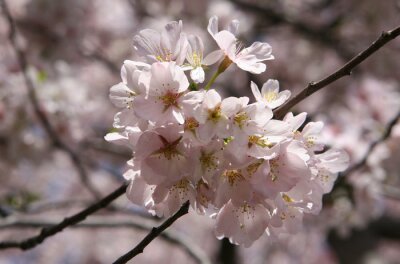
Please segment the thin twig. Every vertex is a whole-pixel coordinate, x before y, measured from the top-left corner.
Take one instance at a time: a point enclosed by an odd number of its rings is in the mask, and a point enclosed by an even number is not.
[[[283,118],[286,113],[295,105],[319,90],[323,88],[337,80],[347,75],[350,75],[353,69],[374,53],[386,44],[400,35],[400,25],[398,27],[392,30],[382,32],[381,36],[366,49],[357,55],[342,67],[330,75],[321,80],[317,82],[312,82],[308,84],[308,86],[295,96],[293,97],[283,105],[274,111],[275,118],[279,119]]]
[[[66,218],[56,225],[42,229],[40,233],[37,235],[21,241],[10,241],[0,242],[0,249],[15,248],[19,248],[23,250],[30,249],[40,244],[47,238],[56,234],[60,232],[65,228],[76,224],[86,219],[86,217],[92,214],[105,207],[123,194],[124,194],[128,183],[124,183],[117,189],[105,197],[94,204],[74,215]]]
[[[341,186],[348,186],[348,183],[346,181],[347,177],[354,172],[361,168],[365,166],[369,157],[376,147],[377,146],[387,140],[390,136],[394,127],[400,119],[400,110],[393,119],[388,123],[382,136],[370,144],[362,159],[348,168],[347,170],[339,174],[339,176],[334,185],[332,193],[336,190],[335,189],[340,187]]]
[[[35,87],[33,82],[29,76],[28,71],[28,64],[25,53],[19,46],[17,42],[17,32],[14,20],[10,12],[7,4],[5,0],[0,0],[0,4],[2,8],[3,13],[7,20],[9,25],[9,40],[16,55],[19,65],[20,65],[25,84],[28,90],[28,95],[31,102],[33,106],[35,112],[40,122],[44,128],[52,142],[54,146],[60,149],[68,154],[76,168],[80,177],[80,179],[84,185],[96,199],[102,196],[99,193],[91,183],[89,180],[83,164],[78,154],[74,151],[66,144],[62,141],[55,130],[52,126],[44,111],[41,109],[39,101],[36,94]]]
[[[153,240],[157,237],[166,229],[182,216],[188,213],[189,207],[189,200],[182,205],[182,206],[177,212],[165,221],[158,227],[153,227],[149,234],[135,247],[131,250],[119,258],[114,262],[112,263],[117,264],[122,264],[126,263],[137,255],[143,252],[146,246]]]
[[[31,215],[40,214],[44,212],[66,209],[88,207],[96,201],[86,200],[76,200],[72,199],[68,200],[53,201],[49,202],[47,201],[39,202],[35,202],[21,209],[12,208],[9,213],[8,211],[6,217],[13,213],[13,210],[19,214],[26,215]],[[153,219],[153,220],[158,218],[153,216],[149,213],[144,208],[139,206],[130,208],[116,205],[110,205],[104,209],[110,212],[114,212],[119,214],[130,215],[137,215],[146,218]]]
[[[347,169],[343,174],[344,175],[348,175],[361,168],[365,165],[370,155],[379,144],[382,143],[387,140],[390,136],[394,127],[400,119],[400,110],[393,119],[388,123],[382,136],[378,139],[372,142],[369,146],[362,159],[357,162]]]
[[[93,217],[84,222],[71,226],[71,228],[83,228],[87,229],[108,228],[112,229],[117,228],[133,228],[145,231],[150,231],[156,222],[151,221],[140,218],[140,219],[131,218],[128,220],[112,220],[104,219],[104,217]],[[174,230],[167,230],[160,235],[161,238],[180,247],[199,264],[210,264],[211,262],[208,258],[206,253],[193,241],[186,236]],[[24,229],[49,227],[56,225],[58,223],[56,219],[47,219],[25,220],[18,219],[6,220],[4,223],[0,221],[0,229],[4,229],[8,230],[12,228]]]

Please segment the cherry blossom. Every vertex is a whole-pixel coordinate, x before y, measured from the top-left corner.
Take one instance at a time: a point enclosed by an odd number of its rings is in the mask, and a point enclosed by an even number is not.
[[[232,21],[227,30],[218,31],[218,18],[212,17],[207,29],[222,50],[212,52],[204,59],[204,43],[200,37],[182,32],[182,22],[169,22],[161,34],[152,30],[143,30],[135,38],[136,45],[144,48],[152,61],[125,61],[121,71],[122,82],[110,88],[110,98],[115,105],[124,109],[115,115],[113,127],[118,131],[107,134],[106,139],[129,147],[134,153],[124,177],[130,182],[127,192],[128,199],[133,203],[144,207],[151,213],[158,216],[172,216],[187,200],[196,213],[208,215],[216,220],[215,233],[218,238],[227,237],[233,243],[248,247],[264,233],[272,240],[290,236],[300,231],[304,215],[320,213],[322,205],[322,196],[331,190],[338,173],[346,169],[349,161],[347,154],[340,150],[332,148],[325,152],[321,134],[323,127],[322,121],[305,123],[306,113],[295,115],[288,113],[283,120],[274,119],[272,110],[285,103],[290,95],[289,91],[279,92],[278,80],[267,80],[260,92],[253,82],[250,86],[256,101],[251,104],[249,97],[233,97],[223,98],[217,88],[209,89],[217,77],[233,62],[240,68],[255,73],[262,73],[266,68],[262,61],[273,58],[270,46],[266,43],[256,43],[241,51],[235,36],[238,30],[238,21]],[[204,66],[212,64],[225,56],[217,71],[203,89],[198,90],[197,83],[205,81]]]
[[[280,106],[286,102],[289,98],[291,94],[291,92],[287,90],[280,92],[279,91],[279,82],[276,80],[268,80],[267,82],[263,84],[261,91],[261,94],[257,86],[254,82],[251,82],[251,86],[252,92],[256,100],[265,104],[272,109],[276,108]]]
[[[224,55],[228,60],[227,64],[234,63],[243,70],[256,74],[260,74],[266,70],[266,65],[260,62],[274,59],[274,56],[271,54],[272,50],[271,46],[267,43],[255,42],[248,48],[242,49],[242,44],[237,40],[236,35],[238,31],[239,22],[237,20],[233,20],[229,25],[227,30],[218,31],[218,17],[214,16],[209,19],[208,31],[223,52]]]

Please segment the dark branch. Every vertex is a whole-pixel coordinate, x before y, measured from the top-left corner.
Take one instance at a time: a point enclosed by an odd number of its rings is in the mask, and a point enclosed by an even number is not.
[[[71,228],[83,228],[88,229],[107,228],[111,229],[116,228],[134,228],[145,231],[151,230],[154,224],[154,221],[150,221],[140,218],[141,219],[130,218],[129,221],[123,220],[108,220],[103,217],[96,217],[98,218],[90,217],[92,218],[82,223],[71,226]],[[185,235],[181,234],[174,230],[168,230],[159,235],[160,237],[170,243],[180,247],[199,264],[210,264],[211,262],[208,258],[205,252]],[[49,227],[56,225],[58,221],[45,218],[47,219],[25,220],[17,220],[5,221],[5,223],[0,223],[0,229],[5,229],[9,230],[11,228],[23,229]]]
[[[0,0],[0,4],[2,8],[3,13],[6,18],[9,25],[9,40],[16,55],[19,65],[20,65],[25,84],[28,90],[28,95],[31,102],[33,106],[35,113],[39,119],[40,122],[44,128],[52,142],[54,146],[60,149],[68,154],[76,168],[79,174],[81,180],[84,185],[91,193],[94,197],[98,198],[101,196],[88,179],[88,177],[83,164],[78,155],[78,154],[62,141],[55,130],[52,126],[43,109],[41,109],[40,104],[35,91],[35,87],[33,82],[28,74],[28,64],[25,53],[19,46],[17,42],[17,33],[16,29],[15,22],[10,12],[7,4],[5,0]]]
[[[361,168],[365,165],[370,155],[374,150],[376,146],[385,141],[389,138],[394,127],[400,119],[400,110],[393,119],[388,123],[382,136],[378,139],[374,141],[369,145],[368,149],[362,159],[347,169],[343,174],[344,175],[348,175]]]
[[[345,186],[351,190],[352,189],[351,185],[350,185],[346,182],[347,176],[361,168],[365,166],[369,156],[373,152],[377,145],[384,142],[385,141],[389,138],[393,129],[396,124],[400,119],[400,110],[393,119],[388,123],[382,136],[378,139],[372,142],[369,146],[362,159],[348,168],[347,170],[339,174],[339,176],[334,185],[333,189],[331,193],[334,193],[337,189],[342,187]],[[352,194],[352,192],[350,192],[350,197]]]
[[[3,209],[4,212],[2,214],[2,209],[0,206],[0,216],[6,217],[10,215],[15,211],[23,215],[30,215],[39,214],[50,211],[69,209],[76,208],[81,208],[88,207],[96,201],[88,200],[76,200],[72,199],[70,200],[65,200],[55,201],[47,202],[49,201],[34,202],[28,205],[21,208],[11,208],[8,210]],[[153,216],[149,213],[144,208],[139,206],[130,208],[125,206],[110,205],[104,210],[111,212],[127,215],[135,215],[155,220],[159,218]],[[1,227],[1,220],[0,225]]]
[[[126,263],[137,255],[143,252],[146,246],[150,243],[157,237],[166,229],[182,216],[188,213],[189,207],[189,201],[186,201],[178,211],[164,222],[158,227],[153,227],[150,233],[134,248],[119,258],[113,263],[116,264],[121,264]]]
[[[282,106],[275,110],[274,113],[275,118],[279,119],[283,118],[286,113],[294,106],[309,96],[330,84],[339,79],[347,75],[350,75],[353,69],[374,53],[386,44],[400,35],[400,26],[390,31],[383,32],[379,38],[374,42],[366,49],[357,55],[343,66],[332,74],[317,82],[312,82],[304,89],[300,93],[293,97],[287,102]]]
[[[0,249],[15,248],[19,248],[25,250],[33,248],[41,243],[47,238],[56,234],[60,232],[67,227],[74,225],[86,219],[86,217],[92,214],[105,207],[123,194],[124,194],[128,183],[124,183],[117,189],[105,197],[94,204],[74,215],[66,218],[58,224],[50,227],[43,228],[39,234],[35,236],[29,238],[22,241],[12,241],[0,242]]]

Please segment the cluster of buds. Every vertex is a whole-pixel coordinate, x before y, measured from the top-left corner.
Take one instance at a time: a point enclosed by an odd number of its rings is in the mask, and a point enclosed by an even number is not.
[[[293,233],[301,226],[303,214],[316,214],[321,210],[323,194],[330,191],[338,173],[347,167],[348,157],[342,150],[330,149],[324,152],[324,147],[318,139],[323,126],[322,122],[311,122],[305,125],[306,113],[295,115],[288,113],[283,120],[273,119],[273,109],[283,104],[291,96],[289,91],[280,92],[277,80],[268,80],[260,90],[253,82],[250,86],[256,101],[250,104],[248,97],[230,97],[223,99],[216,89],[212,89],[215,79],[231,65],[236,65],[241,69],[256,74],[263,73],[267,69],[263,61],[273,59],[270,44],[258,42],[243,50],[237,39],[238,21],[232,21],[227,30],[218,31],[218,18],[212,17],[207,29],[220,48],[205,56],[203,42],[199,37],[182,32],[182,22],[172,22],[167,24],[161,33],[147,28],[134,37],[135,49],[144,56],[142,61],[125,61],[122,70],[122,82],[110,88],[110,98],[115,105],[124,109],[115,116],[114,127],[118,132],[109,133],[105,139],[130,147],[134,157],[128,162],[129,168],[124,175],[130,182],[127,192],[128,197],[133,203],[146,207],[153,215],[169,217],[188,201],[195,212],[208,215],[216,220],[215,232],[218,238],[228,237],[232,243],[249,246],[264,233],[273,238]],[[216,72],[204,86],[205,77],[204,68],[219,62]]]

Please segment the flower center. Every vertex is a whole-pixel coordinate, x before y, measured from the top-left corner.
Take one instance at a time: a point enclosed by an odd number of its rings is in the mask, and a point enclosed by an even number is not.
[[[266,139],[259,136],[253,135],[248,137],[248,146],[249,148],[254,144],[264,148],[267,147],[271,147],[274,145]]]
[[[264,98],[265,98],[267,102],[271,102],[277,99],[278,94],[277,93],[273,91],[271,91],[267,92],[264,96]]]
[[[184,129],[185,131],[189,131],[194,132],[194,131],[198,126],[199,128],[199,122],[195,119],[196,118],[190,117],[186,119],[184,125]]]
[[[183,179],[182,179],[172,186],[170,190],[170,193],[174,193],[175,196],[186,196],[189,191],[190,182],[185,178]]]
[[[242,175],[240,170],[227,170],[223,173],[223,177],[225,177],[228,182],[231,186],[235,185],[238,181],[240,181],[244,180],[244,176]]]
[[[243,128],[244,123],[249,119],[246,112],[241,112],[237,113],[234,117],[234,122],[241,128]]]
[[[200,157],[200,161],[203,169],[203,171],[208,171],[214,170],[218,167],[217,164],[216,157],[211,153],[206,153],[202,152]]]
[[[192,66],[199,67],[201,67],[202,63],[202,54],[195,52],[194,51],[191,55],[191,60]]]
[[[263,162],[263,160],[260,160],[256,162],[251,164],[250,165],[246,167],[246,170],[249,176],[251,177],[258,169]]]
[[[282,194],[282,197],[285,202],[290,203],[294,202],[294,200],[292,198],[285,194]]]
[[[158,61],[163,62],[167,62],[172,61],[172,55],[173,55],[171,51],[167,49],[163,49],[165,50],[162,50],[155,56]]]
[[[270,173],[272,182],[274,182],[278,179],[279,169],[279,165],[277,160],[280,158],[278,158],[270,160]]]
[[[164,95],[159,97],[160,99],[163,103],[165,107],[165,110],[169,108],[171,106],[179,107],[178,105],[178,101],[179,97],[183,94],[179,93],[174,93],[169,91]]]
[[[221,117],[222,116],[221,112],[221,108],[222,107],[218,106],[213,109],[208,110],[208,120],[210,120],[214,122],[215,123],[219,122],[218,121]]]
[[[159,137],[162,141],[164,145],[165,146],[152,154],[159,155],[161,155],[168,160],[170,160],[176,157],[179,159],[181,157],[181,153],[177,150],[177,146],[181,139],[181,137],[174,141],[175,142],[170,143],[163,137],[160,135]]]

